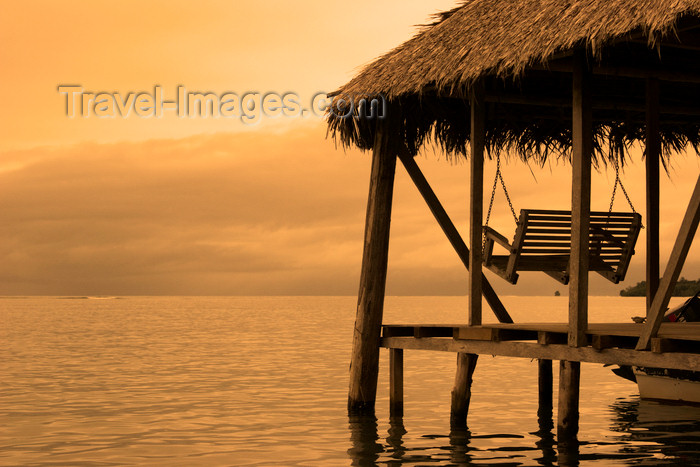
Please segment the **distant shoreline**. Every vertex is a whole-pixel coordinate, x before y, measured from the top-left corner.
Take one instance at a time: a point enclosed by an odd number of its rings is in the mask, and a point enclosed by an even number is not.
[[[681,297],[689,297],[693,296],[700,291],[700,279],[694,281],[681,278],[676,285],[672,294],[672,296]],[[641,297],[646,296],[646,281],[640,281],[636,285],[628,287],[620,291],[620,296],[627,297]]]

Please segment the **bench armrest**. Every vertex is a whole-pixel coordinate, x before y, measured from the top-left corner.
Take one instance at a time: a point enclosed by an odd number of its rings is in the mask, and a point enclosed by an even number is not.
[[[486,236],[487,240],[490,239],[501,245],[509,251],[511,251],[512,247],[508,240],[504,236],[497,232],[490,227],[486,226],[483,229],[484,235]]]

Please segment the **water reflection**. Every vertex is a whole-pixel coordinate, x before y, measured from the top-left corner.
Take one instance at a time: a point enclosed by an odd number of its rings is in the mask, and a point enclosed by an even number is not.
[[[557,445],[552,428],[551,416],[540,420],[540,430],[533,433],[534,445],[523,445],[513,441],[524,439],[523,435],[509,434],[488,434],[474,435],[466,428],[452,427],[448,435],[434,434],[415,435],[408,437],[408,432],[401,417],[390,418],[386,437],[383,440],[379,433],[378,420],[374,415],[350,415],[348,421],[351,448],[346,451],[353,466],[373,466],[379,464],[398,466],[405,464],[426,463],[444,465],[469,466],[477,462],[491,461],[500,465],[513,465],[532,464],[547,466],[561,465],[566,466],[577,466],[580,458],[579,443],[575,440]],[[529,463],[523,458],[530,458]],[[477,448],[474,443],[481,444]]]
[[[376,465],[380,453],[385,449],[379,441],[377,425],[377,418],[373,415],[349,415],[349,424],[351,447],[348,451],[348,455],[352,461],[352,466],[372,466]]]
[[[551,405],[545,405],[539,407],[537,413],[538,417],[539,433],[551,433],[553,426],[553,413]]]
[[[396,465],[400,464],[406,452],[406,449],[404,445],[403,437],[407,432],[404,425],[402,417],[390,417],[390,426],[388,432],[388,436],[386,439],[389,449],[391,460],[388,465]]]
[[[641,459],[638,465],[657,465],[662,458],[664,463],[684,465],[697,465],[700,461],[700,454],[697,449],[700,444],[700,407],[676,404],[670,404],[634,399],[619,399],[611,407],[615,417],[612,421],[611,431],[620,433],[620,439],[626,444],[619,450],[622,454]]]
[[[557,452],[555,448],[556,444],[555,437],[552,431],[552,422],[551,411],[549,418],[544,424],[542,419],[540,419],[540,431],[531,434],[538,436],[535,442],[536,447],[542,452],[542,456],[534,459],[539,465],[550,466],[555,465],[558,459]]]
[[[465,428],[457,428],[453,426],[450,432],[449,438],[450,442],[450,460],[457,465],[471,465],[472,457],[470,453],[471,449],[469,445],[471,437],[471,432]]]
[[[556,458],[559,466],[564,466],[569,467],[574,466],[578,466],[580,457],[579,449],[580,445],[578,440],[574,438],[566,441],[561,441],[557,443],[557,454]]]
[[[481,462],[509,465],[574,466],[591,461],[595,462],[632,463],[636,465],[698,465],[700,458],[697,448],[700,443],[700,407],[676,406],[631,399],[619,399],[611,406],[610,431],[618,435],[606,441],[580,441],[576,439],[557,442],[551,414],[539,413],[539,430],[530,434],[530,438],[513,434],[474,434],[465,428],[452,427],[449,434],[409,434],[402,417],[390,418],[386,434],[380,435],[378,421],[375,416],[351,415],[348,420],[350,447],[347,452],[353,466],[373,466],[379,464],[394,466],[414,463],[465,466]]]
[[[472,434],[466,429],[453,429],[448,436],[442,435],[421,435],[421,440],[437,440],[449,438],[449,446],[438,445],[432,442],[429,447],[423,446],[406,447],[404,438],[407,433],[402,417],[390,417],[386,440],[386,446],[381,445],[376,416],[370,415],[350,415],[349,424],[351,447],[347,452],[354,466],[373,466],[379,463],[396,466],[406,463],[424,462],[439,463],[448,462],[452,465],[471,465],[472,460],[469,443]],[[387,457],[381,460],[382,454]]]

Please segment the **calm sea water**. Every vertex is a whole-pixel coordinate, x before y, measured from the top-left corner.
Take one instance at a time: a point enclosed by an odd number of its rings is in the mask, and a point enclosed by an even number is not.
[[[537,363],[529,360],[481,356],[476,370],[468,432],[449,432],[449,405],[456,355],[421,351],[405,352],[405,417],[401,420],[388,420],[388,354],[383,350],[376,417],[349,419],[346,413],[347,375],[356,298],[350,297],[127,297],[120,299],[41,298],[0,298],[0,465],[280,465],[284,466],[401,465],[555,465],[559,462],[586,465],[700,465],[700,408],[639,401],[637,386],[617,377],[601,365],[582,364],[580,446],[560,448],[552,431],[541,431],[537,419]],[[466,297],[387,297],[385,323],[465,323]],[[516,321],[566,321],[567,301],[565,297],[504,297]],[[643,312],[643,298],[592,297],[590,321],[624,321]]]

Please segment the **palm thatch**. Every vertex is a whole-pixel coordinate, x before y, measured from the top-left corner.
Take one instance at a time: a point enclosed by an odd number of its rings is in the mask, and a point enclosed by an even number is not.
[[[550,154],[568,157],[571,145],[571,73],[564,72],[575,49],[584,47],[597,67],[639,69],[641,75],[633,77],[610,73],[596,74],[593,86],[595,151],[598,161],[623,157],[631,145],[644,139],[645,117],[644,111],[645,81],[641,78],[646,70],[680,72],[700,77],[700,0],[470,0],[453,9],[438,15],[413,38],[371,63],[353,79],[334,93],[333,105],[328,114],[329,132],[344,145],[368,149],[372,147],[377,119],[368,118],[359,106],[363,100],[381,97],[386,103],[386,118],[393,119],[391,146],[415,155],[424,143],[434,140],[449,155],[466,155],[469,138],[469,90],[476,80],[483,80],[490,97],[487,122],[487,148],[491,154],[497,151],[513,152],[524,158],[544,161]],[[700,102],[700,79],[681,82],[661,80],[662,144],[664,156],[691,146],[697,153],[700,146],[700,113],[677,109],[690,102]]]

